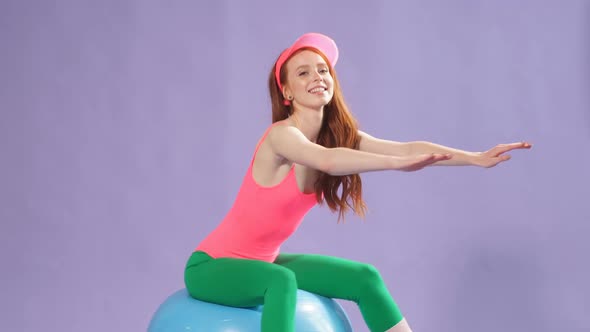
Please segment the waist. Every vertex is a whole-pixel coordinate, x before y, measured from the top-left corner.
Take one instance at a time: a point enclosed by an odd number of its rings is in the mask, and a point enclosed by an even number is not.
[[[192,267],[197,264],[212,259],[225,258],[246,259],[263,261],[272,263],[278,255],[281,247],[277,247],[274,251],[265,251],[253,250],[246,248],[239,248],[215,247],[208,246],[206,243],[201,243],[195,250],[189,259]]]

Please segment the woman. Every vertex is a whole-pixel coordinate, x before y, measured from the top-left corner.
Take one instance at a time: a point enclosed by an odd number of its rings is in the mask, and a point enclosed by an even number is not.
[[[328,37],[314,32],[302,36],[279,56],[269,76],[273,123],[266,131],[258,143],[234,205],[219,226],[199,244],[188,260],[185,271],[186,288],[193,298],[229,306],[248,307],[264,304],[261,326],[263,331],[280,332],[293,331],[297,288],[325,296],[356,301],[370,331],[411,331],[377,270],[370,265],[329,256],[279,253],[280,246],[296,229],[307,212],[318,203],[325,203],[341,217],[350,208],[360,216],[364,215],[365,205],[362,199],[359,173],[386,170],[415,171],[430,165],[473,165],[491,167],[510,158],[502,153],[514,149],[531,147],[528,143],[500,145],[484,153],[471,153],[425,142],[402,143],[377,139],[360,131],[344,103],[334,69],[338,56],[336,44]]]

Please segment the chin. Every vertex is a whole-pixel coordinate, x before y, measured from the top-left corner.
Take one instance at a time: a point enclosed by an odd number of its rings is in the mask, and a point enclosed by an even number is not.
[[[323,103],[318,103],[310,104],[307,106],[313,109],[321,109],[326,106],[327,106],[328,102],[321,102]]]
[[[309,107],[316,108],[320,108],[325,106],[329,104],[331,100],[331,97],[330,99],[326,98],[327,99],[318,100],[308,103]]]

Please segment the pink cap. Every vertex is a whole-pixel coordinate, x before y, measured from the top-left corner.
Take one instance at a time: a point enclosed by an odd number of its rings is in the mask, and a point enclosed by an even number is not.
[[[291,55],[298,50],[305,47],[311,47],[316,49],[323,53],[328,60],[331,66],[334,67],[338,59],[339,52],[335,42],[331,38],[319,33],[306,33],[298,38],[293,44],[280,55],[277,61],[275,71],[275,78],[279,88],[282,92],[282,86],[280,80],[280,71],[282,66]],[[285,101],[285,105],[289,105],[289,101]]]

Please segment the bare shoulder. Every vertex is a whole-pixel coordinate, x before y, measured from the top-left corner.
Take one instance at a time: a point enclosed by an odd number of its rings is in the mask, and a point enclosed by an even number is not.
[[[284,162],[284,158],[283,158],[274,151],[273,146],[273,142],[278,140],[277,136],[282,136],[282,132],[291,125],[283,120],[273,124],[273,125],[269,130],[266,136],[260,144],[257,155],[257,159],[261,159],[263,160],[270,161],[274,164],[278,162],[280,163]]]
[[[359,129],[357,132],[358,135],[361,140],[367,142],[367,141],[374,142],[379,141],[380,139],[366,132]]]
[[[275,123],[268,133],[268,136],[271,143],[280,144],[286,141],[293,143],[301,142],[301,140],[306,140],[305,136],[297,127],[283,119],[282,121]]]

